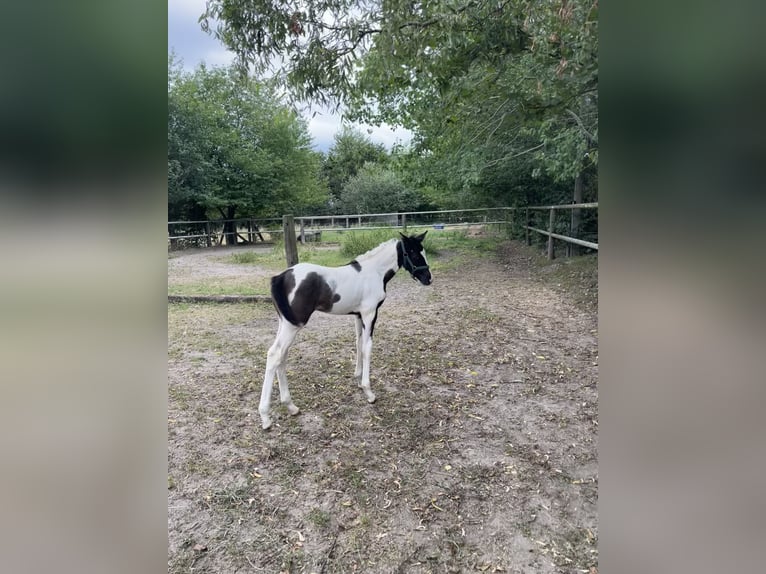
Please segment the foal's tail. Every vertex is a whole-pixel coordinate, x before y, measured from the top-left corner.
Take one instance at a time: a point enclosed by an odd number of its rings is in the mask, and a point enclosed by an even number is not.
[[[299,326],[299,322],[295,318],[288,300],[289,291],[294,287],[287,284],[286,278],[288,273],[292,276],[292,270],[289,269],[271,278],[271,292],[272,300],[278,313],[294,325]]]

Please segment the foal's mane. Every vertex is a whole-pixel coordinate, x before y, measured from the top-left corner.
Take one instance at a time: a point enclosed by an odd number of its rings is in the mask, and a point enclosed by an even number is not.
[[[371,259],[377,255],[384,250],[390,247],[398,241],[395,237],[391,239],[386,241],[377,246],[361,255],[355,259],[360,262]]]

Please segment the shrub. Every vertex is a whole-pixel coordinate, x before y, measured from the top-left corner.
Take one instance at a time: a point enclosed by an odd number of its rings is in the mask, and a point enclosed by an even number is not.
[[[341,206],[348,213],[384,213],[413,210],[421,203],[419,196],[402,181],[395,172],[382,166],[374,164],[367,164],[343,186],[341,193]]]
[[[345,256],[352,258],[356,257],[372,249],[385,241],[396,236],[394,230],[379,229],[373,230],[355,230],[347,232],[341,242],[341,253]]]

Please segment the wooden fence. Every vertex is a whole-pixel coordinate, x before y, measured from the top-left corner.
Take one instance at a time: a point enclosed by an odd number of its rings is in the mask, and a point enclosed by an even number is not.
[[[441,229],[478,225],[507,224],[509,208],[476,208],[470,209],[408,212],[301,216],[294,216],[295,226],[299,229],[298,236],[302,242],[321,240],[322,232],[348,231],[354,229],[405,229],[409,226],[426,226]],[[252,244],[258,242],[271,242],[282,237],[284,233],[283,218],[241,218],[203,221],[168,221],[168,240],[170,249],[181,249],[189,247],[208,247],[224,245]]]
[[[285,240],[288,261],[297,260],[297,247],[293,247],[296,237],[303,243],[310,241],[320,241],[322,232],[379,229],[400,229],[405,230],[409,227],[430,227],[437,230],[473,226],[499,225],[507,227],[517,237],[524,236],[528,246],[532,244],[532,232],[547,237],[547,254],[552,260],[555,256],[555,240],[562,241],[569,245],[598,250],[598,243],[585,238],[581,232],[581,210],[595,210],[596,220],[589,223],[591,228],[584,236],[597,236],[597,215],[598,203],[590,203],[519,207],[484,208],[411,212],[342,215],[288,216],[281,218],[244,218],[229,220],[192,221],[168,222],[168,240],[170,249],[179,249],[192,246],[209,247],[226,244],[231,245],[271,242],[282,237],[294,238]],[[557,221],[556,214],[568,211],[571,216],[569,222]],[[547,229],[543,229],[546,222],[539,217],[547,214]],[[565,231],[568,235],[556,231]]]
[[[259,241],[268,242],[274,240],[274,234],[282,233],[281,226],[281,218],[240,218],[236,219],[205,220],[201,221],[168,221],[168,241],[170,249],[181,249],[191,247],[206,247],[219,246],[225,244],[252,244]]]
[[[535,232],[548,237],[547,244],[547,255],[549,259],[555,258],[555,238],[570,244],[585,247],[591,249],[598,250],[598,243],[560,234],[554,232],[556,228],[556,215],[557,211],[571,210],[570,229],[573,234],[579,233],[579,210],[584,209],[598,209],[598,202],[592,203],[568,204],[541,206],[535,206],[525,207],[525,223],[523,227],[526,232],[525,237],[527,246],[532,244],[530,232]],[[545,230],[530,225],[531,221],[531,212],[536,211],[548,211],[548,228]]]

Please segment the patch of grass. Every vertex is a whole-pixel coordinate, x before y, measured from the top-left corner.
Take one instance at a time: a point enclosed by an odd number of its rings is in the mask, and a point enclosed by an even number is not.
[[[347,232],[345,231],[329,231],[321,230],[321,244],[339,244]]]
[[[320,528],[324,528],[330,525],[331,519],[330,515],[322,510],[318,508],[314,508],[308,513],[307,517],[308,521]]]
[[[258,263],[263,257],[262,255],[253,251],[244,251],[242,252],[234,253],[227,258],[230,262],[238,264],[251,264]]]
[[[501,318],[494,313],[484,308],[478,307],[462,309],[461,308],[460,313],[466,320],[483,323],[488,323],[495,324],[500,322]]]
[[[241,265],[255,265],[268,269],[273,269],[275,273],[280,271],[286,267],[284,248],[284,242],[277,242],[269,252],[244,251],[221,258],[223,262]],[[315,243],[302,244],[298,243],[298,258],[300,262],[308,262],[328,266],[338,266],[346,264],[349,260],[346,256],[341,254],[335,249],[324,247]]]
[[[168,286],[168,295],[268,295],[270,290],[268,277],[256,277],[245,280],[238,279],[234,280],[223,278],[205,278],[170,284]]]
[[[426,240],[424,246],[428,254],[438,254],[443,251],[447,250],[468,251],[474,253],[477,251],[484,253],[494,253],[498,246],[503,240],[502,236],[494,234],[489,234],[478,236],[473,236],[465,229],[458,230],[438,231],[432,231],[426,236]]]
[[[187,389],[177,386],[169,386],[168,391],[168,396],[180,409],[186,411],[189,407],[189,402],[192,398],[191,393]]]
[[[298,250],[299,261],[304,262],[313,263],[319,265],[328,266],[332,267],[345,265],[349,262],[349,258],[343,253],[336,249],[321,249],[312,244],[308,244],[303,246],[299,245]]]
[[[375,229],[371,230],[355,230],[345,233],[341,242],[341,252],[345,257],[354,258],[370,250],[384,242],[390,239],[398,236],[394,230],[382,229]]]
[[[366,482],[362,473],[355,470],[348,473],[348,478],[349,486],[357,490],[362,488]]]
[[[206,496],[206,502],[209,506],[221,509],[236,509],[249,506],[248,500],[251,496],[252,489],[250,485],[246,484],[244,485],[233,485],[214,491]]]
[[[219,257],[218,260],[224,263],[239,265],[255,265],[269,269],[279,269],[280,263],[284,262],[284,242],[278,242],[273,244],[271,250],[245,250]]]
[[[182,466],[183,470],[189,475],[205,476],[209,476],[213,475],[215,468],[214,464],[210,462],[209,458],[200,452],[193,452],[184,462]]]

